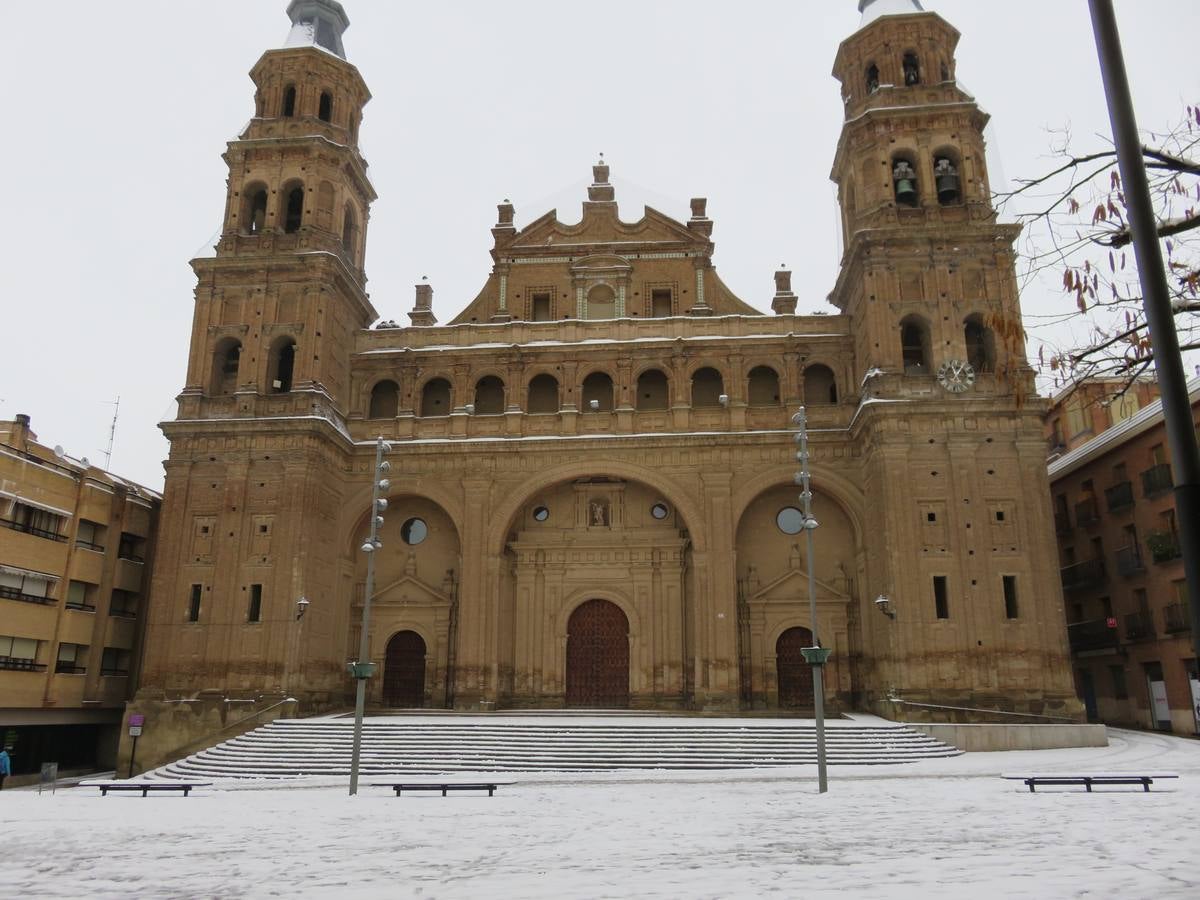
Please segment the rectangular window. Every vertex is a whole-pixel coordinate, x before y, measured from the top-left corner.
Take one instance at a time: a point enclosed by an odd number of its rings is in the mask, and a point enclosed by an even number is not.
[[[143,563],[145,554],[145,539],[129,533],[122,532],[120,536],[118,558],[138,563]]]
[[[0,669],[35,671],[45,667],[36,664],[39,642],[35,639],[25,638],[13,636],[0,635]]]
[[[137,618],[139,599],[138,594],[119,589],[113,589],[109,612],[110,616],[126,618]]]
[[[947,576],[933,576],[933,589],[934,593],[936,617],[939,619],[949,619],[947,588]]]
[[[248,622],[253,623],[261,622],[262,584],[252,584],[250,587],[250,594],[248,614]]]
[[[1123,666],[1118,665],[1110,665],[1109,669],[1113,685],[1113,695],[1115,699],[1123,700],[1128,698],[1128,694],[1125,671]]]
[[[86,668],[87,645],[82,645],[64,642],[59,644],[55,670],[56,674],[85,674]]]
[[[672,291],[669,289],[653,289],[651,293],[651,315],[656,318],[663,317],[669,317],[673,315],[673,304]]]
[[[58,541],[64,541],[68,538],[60,533],[64,518],[60,515],[28,505],[18,500],[12,503],[11,518],[0,520],[0,524],[11,529],[47,539]]]
[[[534,293],[531,299],[531,321],[550,321],[552,317],[551,310],[551,298],[549,293]]]
[[[69,609],[90,612],[95,612],[95,592],[98,586],[84,582],[72,580],[69,583],[65,607]]]
[[[49,577],[39,573],[14,570],[5,572],[0,570],[0,597],[42,604],[52,604],[55,600],[48,596],[52,582]]]
[[[98,552],[103,552],[105,548],[105,539],[106,527],[89,520],[81,519],[79,523],[76,538],[76,546]]]
[[[123,677],[129,675],[130,657],[130,651],[118,648],[106,647],[103,651],[101,666],[101,675],[106,676]]]
[[[192,622],[198,622],[200,616],[202,585],[198,584],[192,584],[187,613],[187,621]]]
[[[1006,575],[1002,578],[1006,619],[1014,619],[1018,618],[1018,606],[1016,576]]]

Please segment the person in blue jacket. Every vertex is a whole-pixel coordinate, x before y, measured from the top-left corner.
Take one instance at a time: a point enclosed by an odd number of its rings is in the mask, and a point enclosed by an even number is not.
[[[11,763],[8,751],[10,749],[6,747],[0,750],[0,790],[2,790],[4,781],[7,776],[11,774]]]

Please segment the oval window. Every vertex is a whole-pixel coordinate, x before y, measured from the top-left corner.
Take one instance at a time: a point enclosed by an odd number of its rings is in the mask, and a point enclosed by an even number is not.
[[[664,519],[668,516],[669,510],[665,503],[659,502],[653,505],[650,510],[653,517],[658,520]]]
[[[547,507],[543,506],[538,506],[533,511],[532,515],[535,520],[539,522],[545,522],[549,517],[549,511]]]
[[[413,545],[419,544],[425,540],[428,534],[428,529],[426,524],[421,518],[410,518],[401,526],[401,537],[406,544]]]
[[[803,513],[798,509],[794,507],[785,507],[778,512],[776,519],[778,528],[785,534],[792,535],[799,533],[802,529],[804,520]]]

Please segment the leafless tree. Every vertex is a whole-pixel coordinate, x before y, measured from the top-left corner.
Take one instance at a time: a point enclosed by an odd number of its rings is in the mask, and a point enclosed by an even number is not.
[[[1103,376],[1117,379],[1114,394],[1123,390],[1154,362],[1146,323],[1115,149],[1109,141],[1092,152],[1076,153],[1069,130],[1054,132],[1053,169],[1038,177],[1018,180],[1014,189],[994,195],[996,208],[1024,225],[1021,287],[1049,280],[1059,283],[1070,305],[1060,313],[1026,316],[1027,327],[1042,341],[1036,367],[1057,386]],[[1186,352],[1200,347],[1200,106],[1190,104],[1181,120],[1165,132],[1144,133],[1143,152],[1157,215],[1180,346]],[[1064,330],[1075,335],[1064,342]]]

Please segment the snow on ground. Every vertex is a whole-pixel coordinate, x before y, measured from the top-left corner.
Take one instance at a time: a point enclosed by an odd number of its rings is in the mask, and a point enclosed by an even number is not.
[[[506,775],[496,797],[435,794],[396,798],[390,790],[363,786],[359,797],[348,797],[344,779],[307,780],[300,786],[229,784],[182,796],[99,795],[95,789],[69,788],[50,796],[27,789],[0,792],[0,896],[37,898],[182,897],[522,897],[759,897],[1044,898],[1077,897],[1167,898],[1200,896],[1193,828],[1200,801],[1200,741],[1111,729],[1109,748],[972,754],[889,767],[833,767],[828,794],[817,794],[814,768],[725,772]],[[1046,789],[1031,795],[1022,783],[998,779],[1000,772],[1176,771],[1181,777],[1153,788]]]

